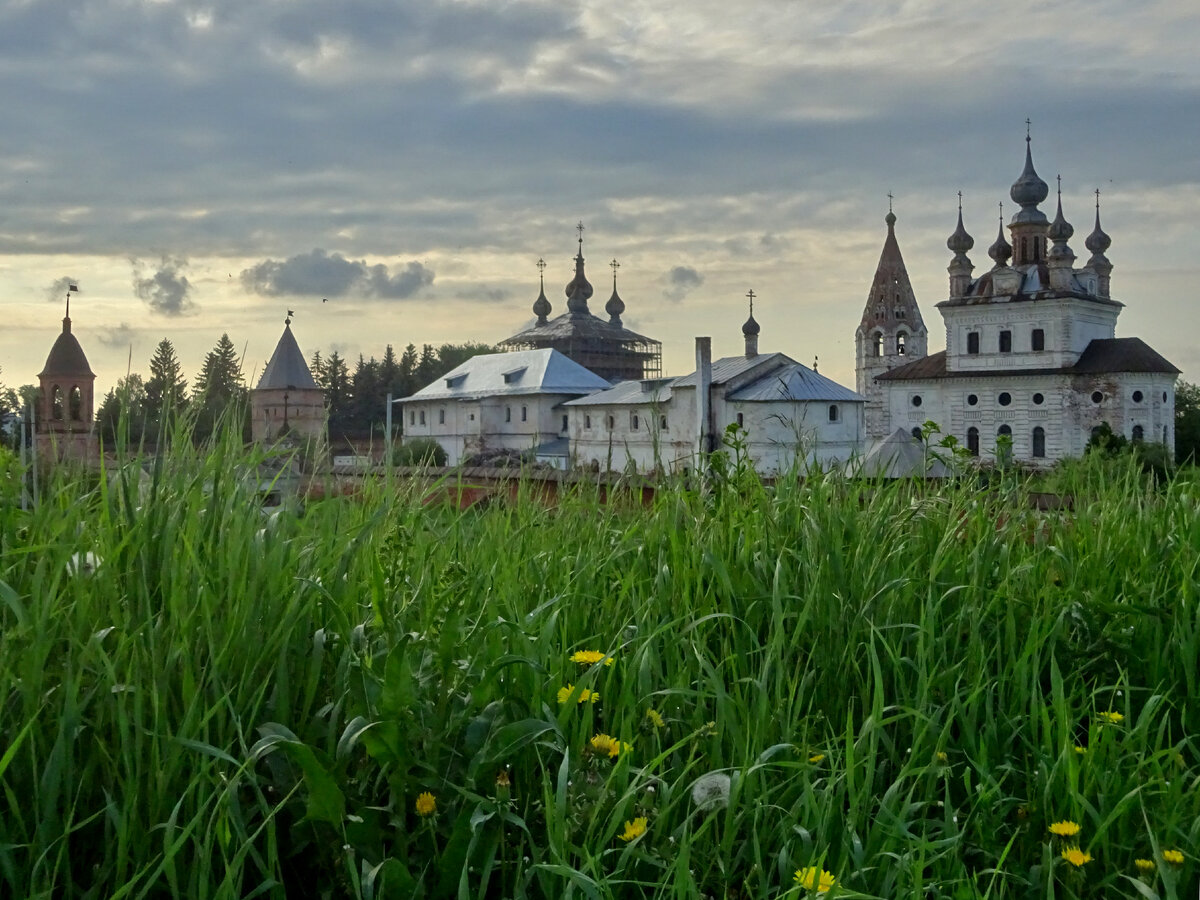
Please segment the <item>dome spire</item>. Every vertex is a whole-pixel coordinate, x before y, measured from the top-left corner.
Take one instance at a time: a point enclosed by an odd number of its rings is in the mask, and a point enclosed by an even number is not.
[[[1113,266],[1104,254],[1111,245],[1111,239],[1103,230],[1100,223],[1100,189],[1095,189],[1096,204],[1095,227],[1085,242],[1085,247],[1093,253],[1086,266],[1097,274],[1097,292],[1100,297],[1109,298],[1110,290],[1110,278]]]
[[[749,299],[749,316],[742,328],[743,335],[745,340],[745,358],[752,358],[758,355],[758,338],[761,329],[753,315],[753,306],[756,295],[751,288],[746,295]]]
[[[581,221],[577,225],[579,249],[575,261],[575,276],[565,289],[568,300],[568,311],[573,314],[589,314],[587,303],[593,292],[591,284],[587,281],[584,271],[584,258],[582,253],[583,233],[585,227]]]
[[[974,246],[974,240],[964,228],[962,214],[962,192],[958,191],[958,215],[956,228],[947,241],[947,247],[955,254],[948,268],[950,275],[950,297],[965,296],[970,285],[970,274],[974,267],[966,253]]]
[[[1007,241],[1004,234],[1003,203],[999,202],[999,226],[997,239],[989,248],[988,253],[995,263],[994,268],[1001,268],[1006,266],[1009,259],[1012,255],[1012,247]]]
[[[605,307],[605,311],[610,315],[610,324],[621,326],[621,315],[625,310],[625,305],[619,296],[617,290],[617,271],[620,266],[619,262],[615,258],[608,264],[613,271],[613,292]]]
[[[533,311],[537,318],[537,325],[539,326],[547,324],[548,317],[552,310],[551,305],[545,295],[544,288],[544,271],[547,265],[543,258],[539,258],[536,264],[539,271],[539,282],[540,288],[539,295],[533,305]]]

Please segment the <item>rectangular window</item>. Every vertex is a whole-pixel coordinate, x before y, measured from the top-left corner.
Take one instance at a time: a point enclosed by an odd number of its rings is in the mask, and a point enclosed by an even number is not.
[[[416,412],[410,409],[410,425],[416,425]]]
[[[668,430],[668,420],[666,415],[662,415],[660,418],[660,430]]]
[[[512,412],[511,407],[506,407],[505,414],[505,422],[508,423],[512,421]]]
[[[1031,349],[1034,351],[1043,351],[1045,348],[1045,341],[1044,330],[1040,328],[1034,328],[1031,334]]]
[[[967,335],[967,353],[973,355],[979,353],[980,341],[980,337],[979,332],[969,332]]]
[[[426,425],[425,411],[421,410],[419,413],[419,425]]]
[[[999,352],[1004,353],[1008,353],[1012,351],[1012,332],[1009,330],[1002,330],[999,334]]]
[[[562,419],[561,430],[565,433],[568,429],[568,415],[563,414]]]
[[[592,425],[591,424],[591,420],[590,415],[585,415],[585,429],[591,429]]]
[[[744,414],[740,412],[736,414],[736,422],[738,427],[744,427]]]
[[[445,409],[439,409],[438,424],[443,425],[445,424]]]
[[[527,407],[523,406],[521,408],[521,421],[523,422],[527,421]]]
[[[609,430],[614,429],[615,425],[615,421],[614,416],[610,415],[607,418],[607,426]]]
[[[639,416],[635,413],[631,415],[631,429],[635,431],[639,430]]]

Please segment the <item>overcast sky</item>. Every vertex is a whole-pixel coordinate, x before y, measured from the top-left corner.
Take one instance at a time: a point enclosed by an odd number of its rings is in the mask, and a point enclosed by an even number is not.
[[[104,392],[131,367],[145,375],[154,345],[165,336],[175,343],[189,380],[223,331],[244,351],[248,379],[262,372],[290,307],[302,350],[381,356],[386,344],[499,341],[531,323],[541,256],[554,315],[564,311],[579,219],[597,314],[610,294],[615,257],[627,327],[662,340],[667,374],[691,371],[694,335],[712,335],[715,355],[741,353],[746,290],[755,289],[762,350],[784,352],[853,387],[853,339],[883,242],[889,190],[894,196],[898,238],[936,350],[945,345],[936,303],[944,299],[959,189],[977,274],[989,267],[999,207],[1023,165],[1025,118],[1031,118],[1035,165],[1048,184],[1059,174],[1080,266],[1098,187],[1104,228],[1112,237],[1113,295],[1126,303],[1117,335],[1140,336],[1196,380],[1200,378],[1195,306],[1200,264],[1200,17],[1183,2],[908,0],[741,0],[337,0],[0,0],[0,382],[34,383],[61,323],[64,283],[79,284],[71,319]]]

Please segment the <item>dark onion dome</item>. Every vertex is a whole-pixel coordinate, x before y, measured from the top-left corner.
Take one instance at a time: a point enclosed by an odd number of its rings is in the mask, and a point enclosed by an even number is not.
[[[44,367],[39,377],[94,376],[84,352],[78,341],[71,332],[71,321],[69,316],[63,318],[63,330],[54,343],[48,356]]]
[[[1073,226],[1065,219],[1062,209],[1061,196],[1061,192],[1058,197],[1057,210],[1056,215],[1047,232],[1049,238],[1056,243],[1060,242],[1065,243],[1073,236],[1074,232]]]
[[[974,240],[965,229],[963,223],[961,205],[958,212],[957,228],[947,241],[947,247],[956,254],[964,254],[974,247]]]
[[[1003,220],[1001,220],[996,241],[989,247],[988,252],[989,257],[994,261],[997,268],[1006,266],[1008,261],[1013,256],[1013,248],[1007,241],[1004,234],[1004,229]]]
[[[753,336],[758,336],[761,330],[760,326],[751,314],[742,327],[743,335],[748,337]]]
[[[889,212],[885,218],[885,221],[889,228],[889,229],[893,228],[896,221],[896,217],[890,208]]]
[[[547,323],[548,317],[552,311],[552,307],[545,295],[543,286],[540,291],[538,296],[533,305],[532,310],[537,317],[537,324],[542,325]]]
[[[621,315],[625,310],[625,305],[619,296],[615,286],[612,294],[605,306],[605,311],[610,315],[610,321],[614,324],[621,324]]]
[[[1047,198],[1049,190],[1048,186],[1037,174],[1034,168],[1031,154],[1030,139],[1027,135],[1026,159],[1023,172],[1010,188],[1010,195],[1013,201],[1021,205],[1023,212],[1031,210]]]
[[[1087,249],[1096,255],[1103,255],[1111,245],[1111,239],[1103,230],[1100,223],[1099,204],[1097,199],[1096,217],[1094,229],[1084,242]]]
[[[574,313],[588,313],[587,301],[591,298],[593,292],[592,286],[588,281],[584,272],[584,260],[581,250],[575,259],[576,263],[575,276],[565,289],[568,300],[568,311]]]

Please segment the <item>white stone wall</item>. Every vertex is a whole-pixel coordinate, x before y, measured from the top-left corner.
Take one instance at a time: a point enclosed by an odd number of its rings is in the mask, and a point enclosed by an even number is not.
[[[449,465],[457,465],[464,457],[483,450],[508,449],[522,452],[565,435],[561,428],[564,401],[573,399],[573,395],[539,394],[535,395],[504,395],[475,399],[436,399],[399,404],[403,409],[402,427],[404,438],[431,437],[446,450]]]

